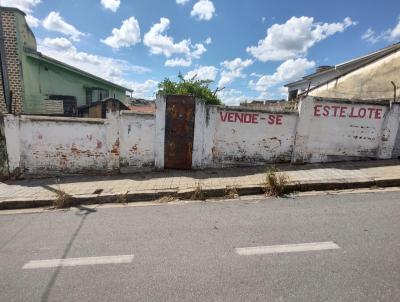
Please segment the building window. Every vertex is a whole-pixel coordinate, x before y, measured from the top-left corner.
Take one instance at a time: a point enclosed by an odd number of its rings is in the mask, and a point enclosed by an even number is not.
[[[90,105],[92,102],[92,90],[86,89],[86,105]]]
[[[106,98],[108,98],[109,94],[110,93],[106,90],[98,90],[98,101],[100,101]]]
[[[290,101],[296,99],[298,94],[298,90],[297,89],[295,90],[289,91],[288,100]]]
[[[91,87],[90,88],[86,88],[86,104],[89,105],[95,102],[104,100],[104,99],[109,97],[109,91],[101,88]]]

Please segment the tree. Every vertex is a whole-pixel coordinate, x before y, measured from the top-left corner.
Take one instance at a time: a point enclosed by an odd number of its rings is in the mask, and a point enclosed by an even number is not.
[[[178,76],[179,80],[178,82],[171,81],[169,78],[165,78],[163,82],[159,83],[157,93],[167,95],[175,94],[182,95],[191,95],[203,101],[207,104],[216,105],[220,105],[221,102],[216,93],[218,90],[212,92],[209,86],[213,81],[209,80],[200,80],[196,79],[197,75],[188,80],[187,81],[180,72]]]

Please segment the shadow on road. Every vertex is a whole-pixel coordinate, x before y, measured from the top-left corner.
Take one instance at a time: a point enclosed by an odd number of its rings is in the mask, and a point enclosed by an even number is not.
[[[89,215],[93,213],[97,212],[97,210],[89,208],[82,206],[78,206],[78,211],[74,214],[82,217],[80,222],[77,228],[73,234],[70,240],[67,244],[61,259],[63,259],[67,258],[69,252],[75,240],[83,226],[88,216]],[[58,266],[52,276],[50,280],[43,293],[41,301],[43,302],[47,302],[52,289],[53,288],[58,276],[61,271],[62,267]]]
[[[4,242],[0,248],[0,252],[1,251],[10,243],[23,231],[30,225],[35,218],[34,214],[33,216],[32,214],[29,220],[22,226],[12,235]]]

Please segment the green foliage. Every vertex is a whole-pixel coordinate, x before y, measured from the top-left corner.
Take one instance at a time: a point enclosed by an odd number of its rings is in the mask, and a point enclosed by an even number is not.
[[[175,82],[170,80],[169,78],[165,78],[165,80],[158,85],[158,92],[156,93],[167,95],[191,95],[203,101],[207,104],[216,105],[220,105],[221,103],[220,99],[217,97],[216,92],[212,92],[208,86],[213,82],[210,80],[196,80],[197,75],[192,78],[188,80],[185,80],[182,74],[178,74],[179,82]]]

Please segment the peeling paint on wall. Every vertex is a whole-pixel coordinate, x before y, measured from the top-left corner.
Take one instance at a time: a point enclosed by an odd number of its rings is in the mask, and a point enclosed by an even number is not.
[[[296,113],[245,112],[236,110],[220,108],[218,112],[216,130],[214,141],[215,145],[213,156],[213,161],[214,165],[227,165],[256,164],[272,162],[290,162],[294,142],[296,121],[298,117]]]
[[[386,159],[394,157],[399,144],[400,104],[369,102],[355,102],[333,99],[325,100],[309,97],[301,101],[298,112],[272,112],[228,107],[208,106],[197,100],[196,105],[192,159],[192,168],[199,168],[248,165],[260,165],[277,162],[292,162],[296,163],[319,162],[369,158]],[[127,172],[148,169],[162,169],[164,165],[165,107],[165,98],[159,97],[157,104],[157,115],[126,112],[110,113],[105,120],[99,119],[87,119],[4,115],[4,130],[6,138],[9,170],[35,174],[62,173],[108,172],[113,171]]]
[[[3,119],[4,118],[0,117],[0,180],[7,179],[9,175],[8,174],[8,162],[7,155],[6,142],[4,130],[4,124]]]
[[[300,117],[297,129],[296,138],[296,143],[292,161],[295,162],[320,162],[327,161],[329,156],[332,160],[337,157],[342,159],[346,157],[365,158],[376,158],[385,136],[383,132],[385,123],[389,115],[389,103],[358,102],[340,101],[341,100],[324,101],[310,97],[301,101],[300,108]]]
[[[124,171],[134,170],[146,168],[154,168],[154,151],[155,129],[155,116],[152,114],[143,114],[123,112],[120,117],[120,160],[121,164],[124,168]]]

